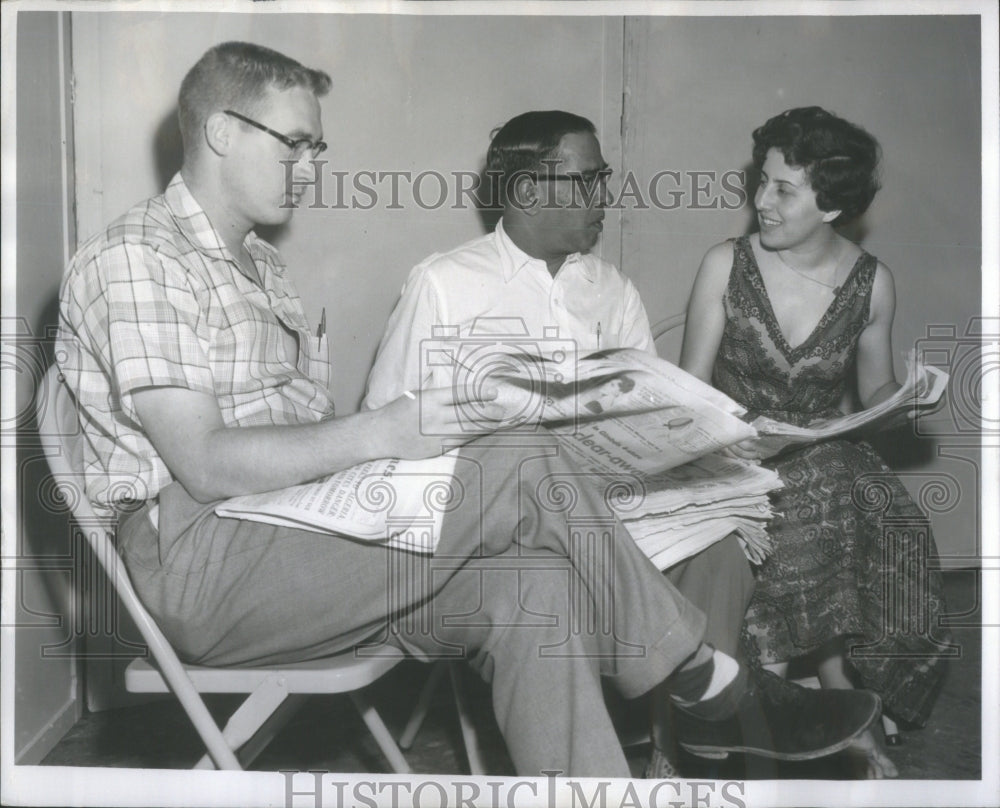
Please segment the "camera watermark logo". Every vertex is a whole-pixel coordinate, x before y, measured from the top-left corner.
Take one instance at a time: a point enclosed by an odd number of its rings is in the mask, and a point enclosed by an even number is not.
[[[39,643],[39,655],[44,658],[74,657],[83,658],[131,657],[145,654],[145,646],[129,639],[112,576],[117,574],[114,544],[104,539],[114,528],[113,521],[93,514],[87,503],[87,479],[81,467],[82,431],[64,375],[51,369],[53,360],[65,360],[56,344],[57,328],[48,326],[37,336],[23,318],[4,318],[2,348],[4,370],[12,374],[17,384],[17,408],[2,422],[2,445],[17,449],[17,487],[20,518],[14,554],[4,558],[4,564],[17,572],[18,607],[5,623],[19,629],[55,628],[56,637]],[[145,497],[128,479],[113,482],[110,496],[128,502],[141,502]],[[36,603],[38,584],[44,584],[54,593],[49,600]]]
[[[0,341],[0,360],[7,379],[13,380],[16,385],[15,407],[0,420],[0,440],[3,446],[35,447],[40,444],[36,422],[37,414],[47,412],[52,405],[52,398],[42,387],[42,381],[55,353],[56,327],[47,326],[41,335],[35,335],[25,318],[15,317],[2,319],[2,337]],[[74,434],[80,431],[75,422],[71,428]]]
[[[896,474],[890,471],[865,473],[856,479],[851,492],[852,503],[863,514],[876,520],[880,531],[878,567],[881,571],[881,636],[869,642],[853,644],[850,648],[850,658],[901,658],[921,660],[960,656],[962,650],[946,635],[936,638],[935,629],[941,628],[943,600],[939,575],[940,562],[935,550],[928,511],[942,511],[954,506],[959,497],[957,481],[935,475],[921,487],[920,509],[913,504]]]
[[[928,325],[925,336],[917,340],[915,345],[918,358],[926,364],[944,368],[950,376],[946,401],[941,411],[928,418],[925,426],[918,417],[914,427],[917,434],[932,435],[975,436],[1000,435],[1000,420],[983,411],[984,391],[997,389],[997,380],[1000,375],[1000,321],[996,318],[976,317],[971,319],[963,331],[953,324]]]
[[[435,326],[432,338],[420,341],[420,378],[430,378],[429,387],[449,387],[453,392],[458,408],[461,431],[475,434],[496,429],[497,406],[502,410],[504,429],[536,431],[546,416],[547,399],[554,388],[560,388],[561,398],[567,385],[571,387],[577,360],[577,345],[574,340],[560,338],[558,327],[546,327],[541,335],[532,335],[521,317],[480,317],[475,320],[465,336],[458,325]],[[436,434],[427,419],[421,418],[422,434]]]

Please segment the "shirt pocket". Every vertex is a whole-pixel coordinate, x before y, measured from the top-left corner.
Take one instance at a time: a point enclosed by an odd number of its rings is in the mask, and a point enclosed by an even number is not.
[[[331,373],[328,338],[326,334],[318,337],[309,335],[308,332],[300,332],[300,338],[304,341],[303,362],[302,372],[325,388],[329,388]]]

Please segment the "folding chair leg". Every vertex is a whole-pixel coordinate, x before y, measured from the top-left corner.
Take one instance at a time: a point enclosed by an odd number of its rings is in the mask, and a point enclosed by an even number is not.
[[[349,695],[355,706],[394,772],[400,774],[412,772],[409,765],[402,754],[388,729],[375,709],[360,691],[352,691]]]
[[[412,745],[428,712],[433,691],[444,672],[444,662],[436,662],[431,664],[431,671],[409,720],[400,737],[399,746],[405,750],[409,749]]]
[[[399,745],[403,749],[410,749],[428,712],[433,691],[447,668],[449,675],[464,746],[471,775],[484,775],[486,771],[480,754],[477,735],[460,680],[460,670],[455,662],[440,661],[433,664],[431,672],[410,718],[400,737]]]
[[[269,716],[261,727],[238,751],[238,759],[244,768],[248,768],[274,738],[294,716],[309,698],[309,694],[292,694]]]
[[[468,704],[460,679],[461,671],[456,663],[449,663],[448,667],[463,741],[471,775],[477,776],[486,774],[486,770],[480,755],[477,735]]]
[[[287,686],[283,678],[277,677],[265,682],[247,698],[230,718],[222,732],[223,737],[230,748],[236,751],[250,739],[282,704],[288,696]],[[206,753],[193,768],[200,769],[210,769],[214,767],[210,758]]]
[[[178,673],[174,672],[171,677],[164,675],[182,705],[209,751],[196,763],[195,768],[215,769],[215,760],[219,769],[239,771],[242,767],[202,700],[187,677],[182,672]],[[158,655],[157,660],[163,671],[170,660],[162,661]],[[180,672],[180,664],[174,657],[174,663]]]

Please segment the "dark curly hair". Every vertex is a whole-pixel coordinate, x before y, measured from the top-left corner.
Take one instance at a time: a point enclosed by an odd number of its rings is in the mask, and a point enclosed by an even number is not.
[[[790,109],[772,118],[753,132],[753,163],[760,170],[769,150],[778,148],[788,165],[804,169],[816,197],[817,205],[822,211],[840,210],[841,214],[835,221],[840,224],[860,216],[869,206],[880,186],[878,172],[881,151],[878,142],[865,130],[819,107],[814,106]]]

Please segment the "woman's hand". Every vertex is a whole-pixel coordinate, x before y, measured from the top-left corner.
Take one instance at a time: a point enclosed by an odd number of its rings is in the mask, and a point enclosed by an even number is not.
[[[944,408],[947,395],[946,390],[935,404],[921,406],[914,404],[908,409],[897,412],[882,425],[881,430],[887,431],[904,427],[915,426],[917,419],[929,418],[937,414]]]

